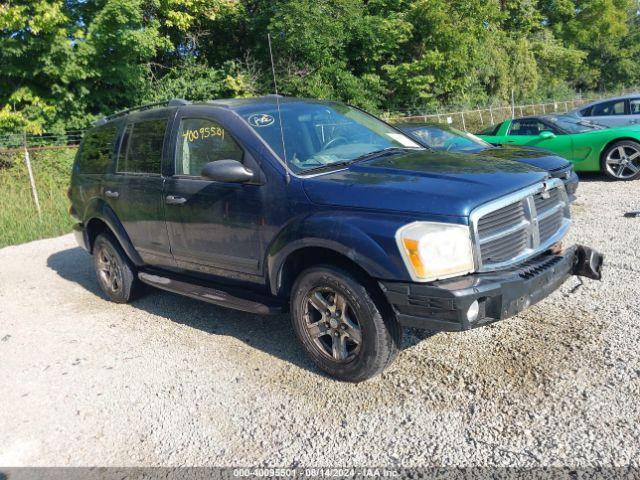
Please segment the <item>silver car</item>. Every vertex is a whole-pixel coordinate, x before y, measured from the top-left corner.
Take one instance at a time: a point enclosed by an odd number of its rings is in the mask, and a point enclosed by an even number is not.
[[[570,112],[567,112],[564,116],[576,117],[608,127],[620,127],[640,123],[640,93],[634,93],[623,96],[595,101]]]

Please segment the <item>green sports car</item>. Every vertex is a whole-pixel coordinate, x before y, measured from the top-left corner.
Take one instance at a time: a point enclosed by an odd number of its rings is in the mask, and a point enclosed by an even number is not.
[[[597,124],[562,116],[541,116],[510,119],[486,129],[477,135],[489,143],[500,145],[521,145],[541,148],[555,153],[571,161],[574,165],[576,171],[601,171],[611,178],[617,180],[630,180],[640,177],[640,126],[634,126],[607,128]]]

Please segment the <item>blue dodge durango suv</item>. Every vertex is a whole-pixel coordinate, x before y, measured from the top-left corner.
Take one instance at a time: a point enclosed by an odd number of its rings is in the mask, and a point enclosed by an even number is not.
[[[77,242],[92,254],[98,281],[105,294],[115,302],[128,302],[143,292],[143,283],[219,305],[264,315],[290,310],[294,329],[306,353],[320,369],[339,379],[356,382],[372,377],[391,363],[399,350],[403,325],[440,331],[463,331],[512,316],[553,292],[572,274],[599,279],[603,256],[586,247],[561,244],[570,224],[569,202],[562,179],[551,178],[547,171],[519,162],[479,154],[471,155],[428,149],[372,115],[341,103],[271,96],[193,103],[180,100],[140,107],[105,118],[86,134],[74,164],[70,192]]]

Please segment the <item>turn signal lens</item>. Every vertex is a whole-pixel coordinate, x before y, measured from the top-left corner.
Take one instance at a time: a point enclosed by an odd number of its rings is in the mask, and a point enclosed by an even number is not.
[[[412,266],[417,276],[423,277],[426,276],[426,272],[419,255],[419,249],[418,251],[419,243],[417,240],[409,239],[404,239],[403,242]]]

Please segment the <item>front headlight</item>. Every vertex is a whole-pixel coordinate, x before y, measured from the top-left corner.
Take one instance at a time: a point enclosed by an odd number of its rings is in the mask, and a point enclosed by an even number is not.
[[[464,225],[433,222],[423,222],[419,221],[401,227],[395,234],[397,244],[409,273],[414,281],[423,282],[446,278],[473,272],[475,267],[469,227]]]

